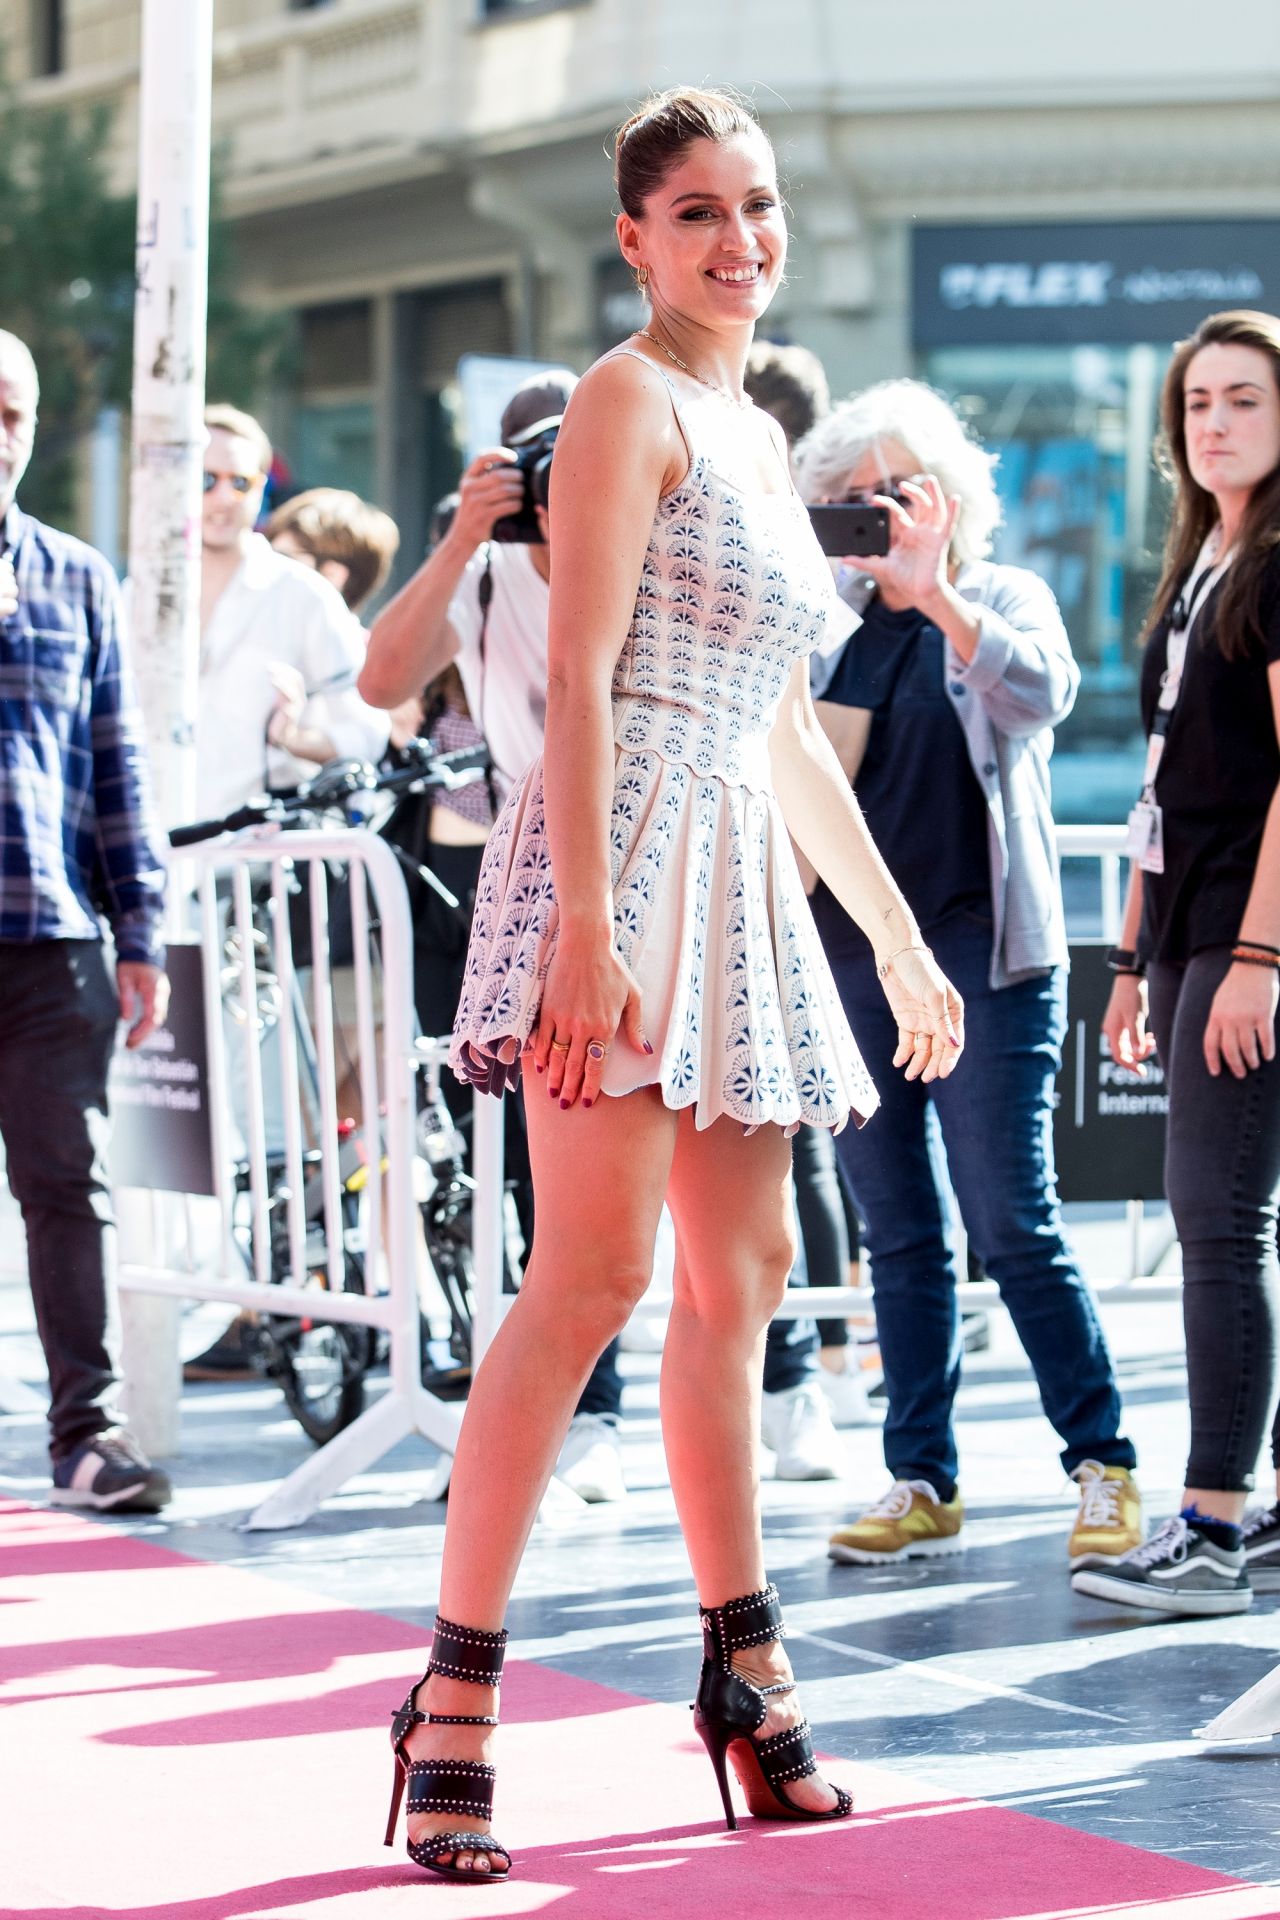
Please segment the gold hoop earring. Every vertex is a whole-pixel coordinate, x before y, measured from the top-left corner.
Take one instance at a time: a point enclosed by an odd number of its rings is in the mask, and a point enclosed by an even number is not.
[[[643,264],[635,269],[635,278],[638,289],[642,291],[647,287],[649,279],[649,269]]]

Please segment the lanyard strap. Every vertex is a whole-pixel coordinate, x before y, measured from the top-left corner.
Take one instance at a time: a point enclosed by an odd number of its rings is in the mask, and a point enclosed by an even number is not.
[[[1159,697],[1149,736],[1142,797],[1148,801],[1154,800],[1154,782],[1161,762],[1170,725],[1181,692],[1185,671],[1189,640],[1197,618],[1209,596],[1222,577],[1232,557],[1229,550],[1219,558],[1212,555],[1177,596],[1171,614],[1166,640],[1166,665],[1161,677]]]

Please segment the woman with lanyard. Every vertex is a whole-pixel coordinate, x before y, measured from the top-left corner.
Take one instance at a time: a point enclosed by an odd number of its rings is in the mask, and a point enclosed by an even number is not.
[[[1143,794],[1129,821],[1132,877],[1104,1031],[1114,1060],[1138,1074],[1157,1048],[1169,1090],[1165,1184],[1182,1248],[1191,1441],[1181,1512],[1115,1566],[1077,1572],[1075,1589],[1114,1602],[1183,1616],[1241,1612],[1251,1605],[1250,1566],[1280,1568],[1280,1511],[1272,1507],[1243,1527],[1257,1457],[1273,1411],[1279,1296],[1276,1244],[1280,1167],[1280,1077],[1275,1040],[1280,939],[1280,318],[1242,310],[1211,316],[1174,354],[1163,389],[1162,420],[1176,498],[1166,557],[1149,624],[1140,693],[1149,742]]]

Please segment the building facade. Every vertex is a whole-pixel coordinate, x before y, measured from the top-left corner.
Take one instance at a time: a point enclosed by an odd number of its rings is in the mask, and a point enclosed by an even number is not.
[[[614,248],[607,136],[631,105],[652,87],[708,76],[750,93],[778,148],[794,233],[790,283],[769,315],[769,331],[817,350],[837,395],[874,379],[913,371],[947,391],[1001,456],[1002,557],[1035,566],[1058,591],[1083,669],[1082,698],[1062,733],[1056,775],[1060,818],[1117,818],[1130,797],[1137,755],[1134,640],[1158,559],[1164,499],[1150,456],[1159,383],[1172,341],[1217,307],[1280,305],[1280,9],[1275,0],[1238,0],[1222,33],[1192,0],[1081,0],[1071,9],[985,0],[646,0],[215,0],[214,124],[248,297],[289,312],[297,328],[296,381],[265,407],[298,481],[351,484],[396,514],[406,566],[419,554],[431,504],[456,475],[461,436],[457,363],[466,352],[583,364],[638,322],[642,312]],[[11,68],[32,100],[116,102],[113,166],[121,187],[132,183],[136,130],[138,0],[0,0]]]

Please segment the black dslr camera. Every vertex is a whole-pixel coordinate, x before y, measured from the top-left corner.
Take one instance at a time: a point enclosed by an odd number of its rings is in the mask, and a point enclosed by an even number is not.
[[[491,538],[502,543],[543,544],[543,535],[539,526],[536,509],[548,507],[551,462],[562,416],[557,415],[534,423],[507,443],[516,455],[516,466],[523,478],[524,494],[518,511],[497,521],[492,530]]]

